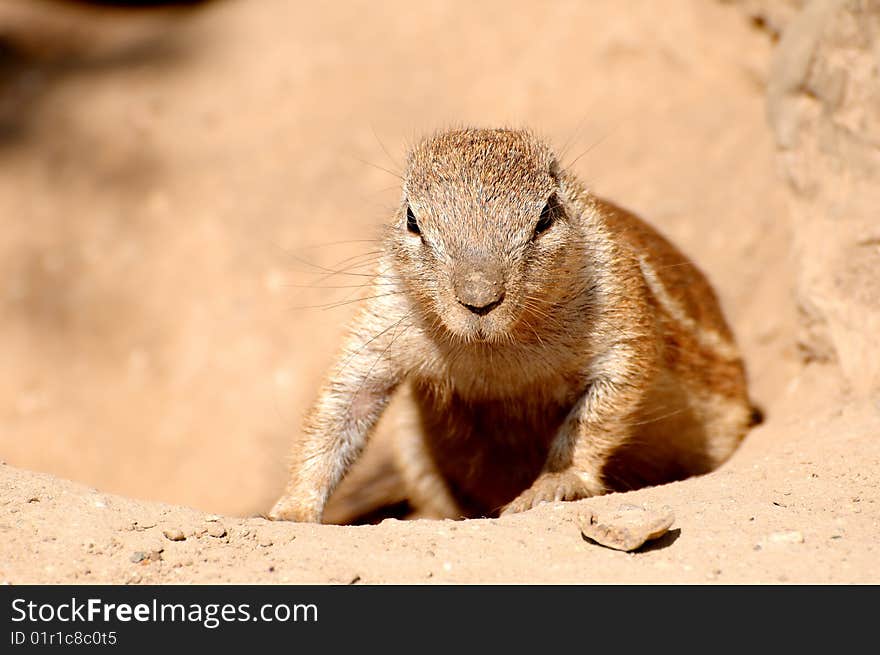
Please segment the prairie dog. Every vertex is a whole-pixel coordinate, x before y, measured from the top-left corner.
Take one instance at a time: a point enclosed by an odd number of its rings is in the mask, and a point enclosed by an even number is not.
[[[527,131],[500,129],[461,129],[439,133],[418,143],[408,155],[397,218],[388,229],[373,286],[350,327],[349,334],[294,447],[288,488],[270,512],[271,519],[320,522],[328,497],[360,453],[393,393],[404,393],[413,411],[409,427],[399,435],[399,458],[413,499],[436,517],[479,517],[526,510],[542,502],[574,500],[708,472],[728,458],[750,427],[752,416],[742,359],[710,285],[696,267],[668,241],[634,215],[588,192],[559,162],[550,148]]]

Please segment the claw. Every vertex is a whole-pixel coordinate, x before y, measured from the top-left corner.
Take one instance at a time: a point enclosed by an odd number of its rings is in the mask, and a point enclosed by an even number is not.
[[[556,473],[545,473],[538,477],[532,485],[502,509],[501,515],[504,515],[526,511],[546,502],[572,501],[601,494],[602,490],[587,484],[584,477],[572,471],[567,471]]]
[[[285,495],[280,498],[273,506],[268,515],[271,521],[284,521],[303,522],[320,523],[321,519],[320,513],[312,509],[306,507],[300,502],[289,496]]]

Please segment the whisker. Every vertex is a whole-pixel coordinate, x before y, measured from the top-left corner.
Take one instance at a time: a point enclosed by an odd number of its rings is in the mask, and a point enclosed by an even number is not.
[[[348,272],[355,269],[374,264],[381,258],[383,251],[374,251],[374,253],[369,253],[360,255],[356,255],[343,260],[334,265],[334,270]],[[316,282],[323,282],[334,276],[335,274],[328,273],[319,278]],[[351,261],[362,257],[366,260],[362,262]],[[345,264],[350,262],[350,264],[344,268],[339,268],[340,264]]]
[[[335,302],[321,306],[319,305],[312,308],[320,308],[324,310],[332,309],[351,304],[363,302],[369,300],[383,298],[402,294],[402,291],[394,291],[392,292],[378,294],[361,298],[357,298]]]
[[[363,238],[359,239],[349,239],[324,242],[304,246],[300,246],[294,249],[286,249],[280,246],[279,247],[284,254],[295,254],[293,250],[306,251],[311,251],[339,245],[348,245],[358,243],[383,243],[383,239],[377,238]]]
[[[358,396],[364,385],[370,378],[375,367],[385,356],[391,347],[396,343],[397,339],[409,329],[413,325],[411,324],[407,325],[402,332],[398,333],[396,329],[409,315],[408,314],[395,324],[395,330],[389,342],[379,355],[376,358],[365,376],[361,381],[353,397],[354,399]]]
[[[566,156],[568,150],[579,136],[591,112],[584,112],[575,129],[568,138],[567,138],[562,147],[558,152],[559,158],[562,159]]]
[[[336,270],[324,266],[303,260],[302,261],[305,265],[310,266],[321,272],[329,274],[328,277],[332,277],[335,275],[347,275],[357,277],[366,277],[370,278],[377,277],[371,273],[353,272],[349,270]],[[401,279],[401,276],[393,276],[395,277],[383,276],[387,279]]]
[[[327,290],[350,289],[362,289],[369,288],[373,286],[393,286],[396,284],[392,282],[383,282],[379,283],[371,282],[365,282],[361,284],[341,285],[327,285],[305,284],[287,284],[281,285],[285,288],[310,289]]]
[[[385,172],[393,176],[402,181],[403,180],[403,176],[396,172],[379,165],[360,158],[352,155],[350,156],[361,163],[372,167]]]
[[[395,160],[389,152],[385,145],[379,137],[375,130],[374,126],[371,123],[370,128],[373,135],[383,152],[391,163],[393,165],[398,169],[401,168],[400,164]]]
[[[412,311],[410,311],[397,321],[396,321],[366,341],[354,352],[350,354],[340,366],[339,372],[344,372],[349,363],[367,347],[380,337],[396,326],[401,322],[411,316]]]
[[[615,131],[620,127],[616,125],[607,132],[601,137],[593,142],[583,151],[563,168],[564,172],[569,172],[577,162],[577,161],[590,152],[596,147],[600,145]]]

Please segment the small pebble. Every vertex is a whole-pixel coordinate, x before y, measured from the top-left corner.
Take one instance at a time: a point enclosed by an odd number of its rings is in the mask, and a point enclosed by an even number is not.
[[[798,531],[787,531],[785,532],[779,532],[770,534],[766,540],[770,543],[804,543],[804,537],[802,533]]]
[[[273,540],[269,537],[265,535],[259,537],[258,541],[258,545],[262,547],[268,547],[273,545]]]
[[[187,538],[181,529],[177,528],[173,528],[169,529],[163,530],[163,535],[171,541],[183,541]]]
[[[222,523],[216,522],[210,525],[207,530],[208,535],[212,537],[219,538],[226,536],[227,532],[225,528]]]
[[[129,560],[134,563],[138,563],[146,558],[146,553],[140,551],[136,551],[130,556]]]

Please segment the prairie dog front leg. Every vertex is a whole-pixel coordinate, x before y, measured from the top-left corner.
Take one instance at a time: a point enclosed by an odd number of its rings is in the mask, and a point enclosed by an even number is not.
[[[322,387],[318,399],[306,415],[303,430],[293,449],[289,480],[285,491],[269,513],[270,519],[304,522],[320,522],[329,496],[362,451],[373,429],[402,378],[389,351],[408,326],[406,314],[403,319],[388,318],[394,315],[380,299],[369,302],[355,319],[348,337],[329,378]]]
[[[610,455],[628,439],[632,430],[632,418],[641,398],[641,392],[648,384],[656,369],[656,350],[654,340],[648,337],[627,340],[618,345],[607,359],[607,372],[594,380],[585,394],[573,407],[553,442],[542,472],[532,484],[504,508],[503,514],[525,511],[543,502],[575,500],[603,494],[607,491],[602,478],[602,470]]]

